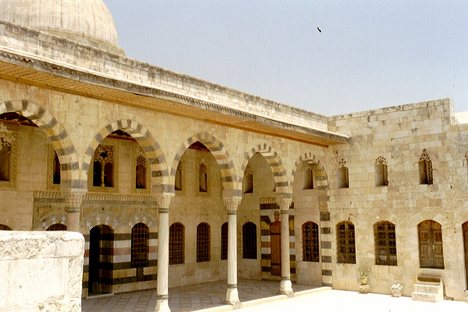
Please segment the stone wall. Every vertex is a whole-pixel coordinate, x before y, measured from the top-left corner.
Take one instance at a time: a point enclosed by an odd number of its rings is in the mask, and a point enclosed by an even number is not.
[[[68,311],[81,311],[81,283],[83,268],[83,262],[84,240],[82,234],[71,232],[20,232],[0,231],[0,275],[2,279],[0,286],[0,311]]]

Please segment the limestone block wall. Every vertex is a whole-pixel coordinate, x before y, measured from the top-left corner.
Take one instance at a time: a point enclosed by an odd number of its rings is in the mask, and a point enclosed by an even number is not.
[[[403,284],[403,295],[410,295],[417,276],[422,274],[439,276],[443,278],[446,296],[460,300],[464,297],[463,292],[466,287],[461,224],[468,220],[465,211],[466,191],[466,163],[464,157],[466,146],[466,132],[458,126],[453,126],[452,109],[449,100],[439,100],[335,117],[332,121],[332,129],[348,134],[353,138],[348,146],[336,146],[330,148],[330,199],[329,204],[333,226],[342,221],[351,221],[355,226],[356,252],[356,264],[341,264],[334,261],[333,284],[336,288],[357,290],[359,283],[359,271],[368,272],[370,292],[390,293],[390,286],[397,282]],[[418,241],[418,224],[425,220],[433,220],[442,225],[444,269],[425,269],[420,267],[420,256]],[[376,222],[385,220],[395,223],[397,256],[397,266],[376,265],[373,227]],[[432,161],[433,177],[433,184],[421,184],[419,178],[419,161],[424,149]],[[375,186],[375,162],[378,157],[384,157],[388,165],[388,186]],[[337,170],[342,159],[349,168],[349,188],[339,189]],[[333,228],[333,252],[336,258],[336,228]]]
[[[0,231],[0,274],[2,278],[0,285],[0,311],[81,311],[81,284],[83,265],[84,240],[82,234],[69,232],[30,232]]]

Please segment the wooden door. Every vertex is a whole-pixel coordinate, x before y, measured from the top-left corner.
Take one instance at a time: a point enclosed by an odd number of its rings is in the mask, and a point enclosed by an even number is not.
[[[464,246],[465,264],[466,283],[466,287],[468,290],[468,222],[466,222],[463,224],[463,228]]]
[[[270,224],[270,237],[271,259],[271,275],[277,276],[281,276],[281,221],[276,221]]]
[[[420,268],[430,268],[443,269],[444,267],[443,251],[442,232],[441,225],[437,222],[430,220],[421,222],[418,226],[420,259]]]

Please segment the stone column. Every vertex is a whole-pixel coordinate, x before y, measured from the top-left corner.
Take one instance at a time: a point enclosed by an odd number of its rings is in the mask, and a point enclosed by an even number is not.
[[[67,231],[80,232],[80,223],[81,207],[83,199],[86,193],[86,190],[72,190],[65,193],[64,200],[65,198],[65,208],[67,215]]]
[[[289,209],[292,202],[292,198],[281,198],[276,200],[280,208],[281,214],[281,275],[280,292],[289,296],[293,296],[293,291],[290,276],[290,247],[289,224]]]
[[[155,311],[170,312],[170,309],[168,303],[168,281],[169,259],[169,207],[173,194],[166,194],[155,197],[156,199],[159,215],[158,244],[158,255],[157,278],[157,305]]]
[[[241,199],[240,197],[233,197],[224,199],[224,204],[227,210],[228,216],[228,266],[227,287],[226,302],[234,306],[235,307],[239,307],[240,303],[237,286],[237,209],[240,203]]]

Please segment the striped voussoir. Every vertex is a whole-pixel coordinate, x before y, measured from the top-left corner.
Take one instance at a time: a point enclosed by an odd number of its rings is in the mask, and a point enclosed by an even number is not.
[[[58,156],[61,166],[62,185],[66,188],[79,189],[84,185],[80,182],[79,174],[80,172],[77,154],[74,146],[66,131],[53,115],[42,107],[31,101],[25,99],[21,100],[13,100],[0,103],[0,115],[6,113],[16,113],[28,119],[40,128],[46,136],[48,142],[52,145]]]
[[[286,195],[289,194],[292,196],[289,186],[290,185],[287,177],[285,168],[281,159],[274,149],[270,146],[266,144],[259,144],[247,152],[246,152],[244,156],[244,160],[242,165],[241,172],[244,173],[247,166],[251,158],[257,153],[261,154],[265,159],[270,166],[272,173],[275,185],[275,189],[277,193]],[[241,186],[243,177],[239,177],[239,182]]]
[[[202,132],[189,137],[180,147],[174,158],[171,170],[170,177],[172,192],[175,192],[174,187],[176,171],[181,158],[185,152],[193,143],[198,142],[202,143],[213,155],[219,167],[224,190],[232,191],[232,196],[241,196],[241,190],[239,186],[237,177],[232,159],[230,155],[227,151],[223,143],[214,136],[206,132]]]
[[[166,160],[161,148],[149,131],[149,130],[137,122],[129,119],[122,119],[107,125],[98,132],[87,149],[83,161],[83,171],[86,172],[89,170],[90,164],[98,145],[102,143],[105,138],[113,132],[119,130],[124,131],[137,141],[144,152],[151,169],[152,185],[161,185],[163,192],[169,192],[171,188],[168,182],[168,172]]]
[[[315,165],[313,173],[314,175],[314,187],[320,190],[324,190],[328,189],[328,178],[325,169],[319,160],[311,152],[307,152],[302,155],[296,160],[294,168],[292,172],[292,178],[291,185],[294,185],[294,178],[297,171],[300,168],[304,161],[310,162]]]

